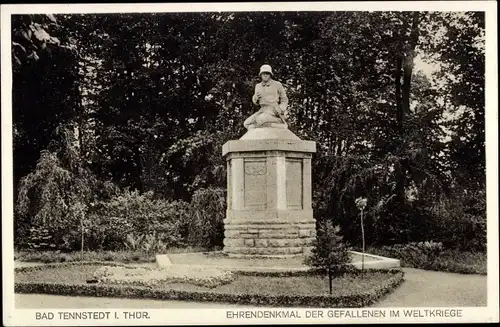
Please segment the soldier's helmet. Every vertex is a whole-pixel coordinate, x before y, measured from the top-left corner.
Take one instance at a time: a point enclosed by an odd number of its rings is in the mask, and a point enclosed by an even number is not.
[[[267,64],[265,64],[260,67],[259,77],[262,73],[266,72],[271,74],[272,77],[273,75],[273,74],[271,66]]]

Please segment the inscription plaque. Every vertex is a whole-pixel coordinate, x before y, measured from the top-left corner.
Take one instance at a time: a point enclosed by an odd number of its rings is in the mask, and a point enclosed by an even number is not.
[[[303,209],[303,170],[302,159],[298,159],[286,158],[286,191],[287,207],[290,209]]]
[[[267,199],[266,184],[266,158],[260,158],[258,159],[252,159],[250,160],[246,159],[244,163],[244,207],[259,209],[260,208],[265,208]]]

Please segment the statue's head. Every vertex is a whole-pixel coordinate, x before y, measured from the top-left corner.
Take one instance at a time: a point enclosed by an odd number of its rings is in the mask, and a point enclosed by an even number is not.
[[[266,82],[271,79],[271,78],[273,74],[271,66],[267,64],[265,64],[260,67],[260,72],[259,74],[261,78],[264,82]]]

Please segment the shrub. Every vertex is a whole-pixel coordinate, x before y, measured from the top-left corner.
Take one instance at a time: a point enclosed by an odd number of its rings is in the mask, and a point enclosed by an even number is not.
[[[400,259],[402,266],[431,270],[468,274],[486,274],[487,270],[486,263],[486,254],[479,252],[477,253],[465,252],[461,250],[446,250],[441,243],[429,241],[431,242],[415,242],[407,244],[397,244],[390,246],[384,246],[376,248],[371,248],[369,251],[375,254]]]
[[[59,249],[76,249],[72,239],[68,240],[68,235],[78,231],[81,221],[85,215],[92,191],[95,187],[95,179],[89,171],[75,164],[70,149],[68,149],[70,154],[64,154],[42,150],[34,171],[22,178],[19,186],[17,206],[16,219],[36,228],[41,227],[47,230],[47,234],[51,235],[51,242]],[[31,246],[36,246],[37,241],[30,239]],[[30,237],[36,237],[32,230]]]
[[[226,214],[226,195],[225,190],[218,188],[210,188],[198,189],[194,194],[190,206],[189,214],[190,216],[188,226],[188,241],[191,245],[209,248],[218,246],[222,246],[224,235],[224,225],[223,221]]]
[[[432,206],[430,210],[432,217],[432,222],[428,228],[433,229],[446,248],[454,248],[459,250],[472,251],[486,251],[486,201],[484,192],[476,192],[472,193],[467,193],[459,194],[447,199],[442,199]]]
[[[42,262],[46,263],[69,262],[94,261],[112,262],[128,262],[132,261],[141,262],[155,262],[155,257],[154,253],[147,254],[140,251],[129,251],[123,252],[101,251],[97,252],[91,251],[84,251],[82,256],[82,252],[63,253],[59,251],[42,251],[38,252],[27,251],[23,252],[19,252],[15,254],[15,260],[27,262]]]
[[[332,291],[332,277],[333,273],[338,272],[345,271],[350,260],[350,256],[348,246],[343,242],[341,234],[339,236],[340,228],[337,226],[333,226],[332,221],[325,221],[320,226],[313,248],[311,255],[306,257],[305,263],[313,267],[321,268],[328,272],[329,279],[330,295]]]
[[[163,252],[166,250],[168,243],[168,236],[163,233],[161,233],[157,234],[154,230],[151,234],[147,234],[143,239],[141,248],[144,252],[148,254],[153,253]]]
[[[29,237],[27,243],[28,248],[31,250],[41,251],[45,251],[51,249],[53,250],[56,246],[53,241],[48,229],[41,226],[34,226],[30,228]]]
[[[133,250],[143,250],[147,252],[159,250],[171,246],[179,246],[184,244],[181,235],[182,226],[186,224],[188,203],[180,201],[168,201],[164,199],[155,199],[153,193],[149,192],[141,194],[137,191],[126,190],[121,194],[113,197],[107,202],[98,202],[89,220],[94,223],[88,229],[87,244],[90,249],[97,249],[120,250],[126,248]],[[131,240],[134,238],[141,238],[141,240]]]

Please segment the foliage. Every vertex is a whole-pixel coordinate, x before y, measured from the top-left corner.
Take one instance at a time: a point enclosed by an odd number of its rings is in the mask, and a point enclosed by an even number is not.
[[[13,90],[14,163],[15,193],[19,195],[20,179],[33,173],[42,150],[57,152],[50,147],[61,128],[70,130],[78,150],[74,152],[81,168],[92,173],[102,185],[106,180],[120,188],[152,193],[166,201],[191,202],[198,189],[225,188],[225,161],[221,154],[222,143],[244,134],[243,120],[255,110],[250,99],[259,66],[264,62],[272,65],[278,79],[285,85],[290,99],[289,118],[291,130],[303,139],[316,140],[318,149],[313,159],[313,208],[317,219],[335,221],[350,244],[361,244],[355,199],[363,196],[369,205],[365,215],[367,244],[391,244],[425,240],[431,233],[434,240],[462,247],[482,248],[486,201],[459,203],[459,194],[474,194],[485,190],[484,106],[484,12],[209,12],[204,13],[162,13],[107,15],[22,15],[14,17],[12,27],[14,59]],[[130,231],[122,218],[98,215],[89,203],[108,201],[100,187],[94,187],[95,201],[80,201],[71,214],[75,217],[86,211],[92,224],[86,225],[91,239],[109,233],[112,247],[121,247]],[[186,226],[208,220],[219,221],[221,217],[194,210],[196,214],[188,220],[177,215],[183,236],[187,235]],[[29,230],[33,214],[16,214],[16,229]],[[419,71],[418,57],[437,68],[433,73]],[[77,176],[77,170],[69,166],[61,153],[61,167]],[[103,242],[90,240],[90,248],[99,248]],[[220,235],[209,226],[203,235]],[[26,61],[20,53],[18,43],[26,50]],[[27,60],[35,51],[39,61]],[[440,225],[446,225],[446,233],[440,232]],[[16,205],[26,200],[15,199]],[[120,226],[115,233],[113,224]]]
[[[450,111],[451,121],[445,124],[451,131],[451,141],[447,143],[447,151],[449,152],[451,168],[454,172],[455,180],[458,185],[471,191],[483,189],[486,182],[485,159],[485,45],[484,41],[485,33],[485,16],[483,12],[470,12],[463,15],[455,15],[447,13],[434,14],[434,24],[440,24],[443,32],[439,42],[433,39],[426,40],[429,48],[429,54],[439,61],[443,68],[434,73],[445,82],[441,92],[444,100],[450,104]]]
[[[140,194],[136,191],[125,191],[113,197],[108,201],[97,202],[89,218],[93,223],[89,228],[88,237],[89,249],[98,249],[117,250],[122,249],[126,246],[133,250],[141,250],[148,254],[156,251],[161,251],[170,246],[177,246],[182,244],[181,231],[187,220],[187,203],[176,201],[171,202],[163,199],[155,199],[152,192]]]
[[[315,241],[313,247],[311,255],[306,258],[306,264],[307,264],[313,267],[318,267],[323,269],[329,273],[332,272],[342,271],[346,269],[347,264],[350,263],[350,259],[348,246],[343,241],[342,236],[340,236],[340,227],[332,225],[331,221],[326,221],[321,224]]]
[[[18,69],[24,64],[35,62],[40,59],[40,53],[49,53],[56,48],[61,47],[61,41],[56,37],[49,34],[56,31],[60,28],[54,15],[50,14],[32,14],[30,15],[16,15],[12,16],[12,33],[11,37],[12,43],[12,58],[14,71]]]
[[[78,65],[72,47],[67,42],[67,31],[51,14],[41,15],[13,15],[11,35],[12,45],[13,88],[12,97],[14,164],[14,185],[18,186],[20,179],[33,171],[42,150],[47,149],[58,127],[76,122],[74,117],[79,114],[81,107],[81,96],[78,87]]]
[[[223,221],[226,215],[226,192],[222,188],[212,188],[200,189],[195,192],[192,199],[189,212],[190,218],[188,228],[188,242],[193,245],[209,248],[218,246],[222,246],[224,235],[224,225]]]
[[[49,234],[49,230],[43,227],[38,227],[32,226],[29,231],[29,235],[27,245],[30,250],[42,251],[55,248],[55,244],[51,242],[53,237]]]
[[[441,241],[449,248],[455,248],[460,250],[485,252],[487,239],[486,230],[487,223],[486,214],[486,195],[484,191],[479,192],[459,194],[452,198],[443,199],[438,202],[430,209],[433,217],[435,217],[433,221],[428,228],[435,230]]]
[[[481,252],[469,252],[461,250],[447,249],[442,248],[441,243],[431,242],[414,242],[407,244],[397,244],[390,246],[374,247],[369,249],[370,253],[400,259],[402,267],[409,267],[430,270],[467,274],[478,274],[487,275],[487,267],[486,254]]]
[[[19,190],[18,215],[28,218],[28,224],[42,226],[47,229],[57,247],[67,249],[73,246],[68,238],[69,233],[78,232],[81,221],[84,217],[90,200],[93,180],[84,171],[80,170],[76,173],[62,166],[61,162],[56,154],[48,151],[42,151],[40,159],[35,170],[23,178]],[[22,230],[17,232],[22,234]]]
[[[155,255],[158,253],[146,253],[139,247],[136,251],[131,250],[119,251],[84,251],[83,256],[78,252],[45,251],[23,251],[15,252],[14,257],[15,261],[28,262],[39,262],[48,263],[86,261],[111,262],[118,262],[127,263],[131,262],[142,263],[152,263],[156,261]],[[169,248],[168,252],[171,253],[180,252],[201,251],[204,249],[183,248]]]

